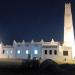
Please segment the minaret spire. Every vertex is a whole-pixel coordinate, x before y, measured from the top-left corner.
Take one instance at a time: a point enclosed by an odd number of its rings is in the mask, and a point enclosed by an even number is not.
[[[71,3],[67,3],[65,4],[65,8],[64,21],[64,45],[68,47],[72,47],[72,53],[74,49],[74,36],[73,23],[72,16],[71,7]],[[74,54],[73,58],[75,56]],[[74,52],[75,54],[75,51]]]
[[[64,43],[68,46],[72,46],[72,45],[74,42],[74,36],[73,23],[72,16],[71,7],[71,3],[67,3],[65,4],[65,8],[64,21]]]

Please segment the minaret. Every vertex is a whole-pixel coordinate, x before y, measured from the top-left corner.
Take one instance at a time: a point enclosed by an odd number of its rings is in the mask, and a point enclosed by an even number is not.
[[[64,20],[64,44],[67,46],[72,46],[72,45],[74,41],[74,36],[73,23],[72,18],[71,5],[70,3],[66,3],[65,5],[65,9]]]
[[[64,44],[65,46],[72,47],[72,53],[74,49],[74,36],[73,23],[72,16],[71,7],[71,3],[67,3],[65,4],[65,8],[64,21]],[[73,58],[75,53],[71,55],[73,55]],[[74,52],[75,52],[75,51],[74,50]]]

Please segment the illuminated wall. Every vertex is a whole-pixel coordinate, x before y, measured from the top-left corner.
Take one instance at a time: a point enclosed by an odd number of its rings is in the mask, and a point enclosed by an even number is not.
[[[74,35],[73,24],[72,20],[73,22],[72,18],[71,5],[70,3],[66,3],[65,5],[65,9],[64,20],[64,45],[70,47],[72,47],[72,58],[74,58],[75,56],[74,43]]]
[[[23,43],[18,43],[14,45],[15,57],[15,58],[22,59],[39,59],[42,55],[42,44],[40,43],[41,44],[36,44],[36,42],[34,43],[29,43],[21,44]]]

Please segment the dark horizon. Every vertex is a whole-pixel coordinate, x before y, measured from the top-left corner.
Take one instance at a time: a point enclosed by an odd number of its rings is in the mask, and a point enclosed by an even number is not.
[[[75,27],[75,13],[74,15],[75,11],[75,0],[62,0],[54,1],[56,0],[51,0],[45,1],[47,0],[39,1],[41,0],[35,1],[31,0],[27,1],[23,0],[22,1],[18,0],[13,1],[7,0],[8,1],[4,0],[5,1],[0,1],[0,41],[3,41],[5,43],[13,43],[13,40],[20,41],[24,40],[27,41],[31,41],[32,39],[36,41],[40,41],[42,39],[46,41],[50,41],[53,37],[55,41],[59,41],[61,42],[63,41],[64,19],[64,4],[68,2],[71,2],[72,4],[73,21],[74,29]]]

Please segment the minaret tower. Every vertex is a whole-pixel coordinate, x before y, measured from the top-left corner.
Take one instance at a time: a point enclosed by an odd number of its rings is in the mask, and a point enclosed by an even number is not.
[[[73,51],[74,49],[74,36],[73,23],[72,16],[71,7],[71,3],[67,3],[65,4],[65,8],[64,21],[64,45],[70,47],[72,47],[72,52],[74,53],[74,54],[71,55],[73,55],[74,58],[75,55],[74,55],[75,53]]]

